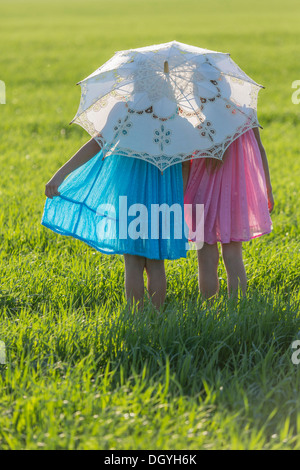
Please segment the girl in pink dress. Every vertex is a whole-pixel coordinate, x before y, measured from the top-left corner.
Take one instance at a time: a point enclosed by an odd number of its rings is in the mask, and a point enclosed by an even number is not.
[[[269,213],[273,210],[274,202],[266,153],[261,141],[258,127],[247,131],[231,143],[224,154],[222,162],[218,162],[214,159],[200,158],[189,161],[189,176],[184,197],[184,204],[193,204],[193,210],[196,204],[204,204],[204,243],[202,248],[197,251],[198,263],[199,289],[204,298],[209,298],[217,294],[219,289],[218,276],[217,272],[219,259],[218,241],[222,246],[222,254],[227,274],[227,283],[229,295],[237,293],[239,285],[245,295],[247,286],[247,280],[242,253],[242,242],[270,233],[272,229],[272,224]],[[186,221],[191,233],[192,230],[192,217],[186,214]]]

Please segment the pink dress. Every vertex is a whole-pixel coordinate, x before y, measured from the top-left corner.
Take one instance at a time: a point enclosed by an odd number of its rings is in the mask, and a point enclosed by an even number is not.
[[[193,209],[192,214],[188,213],[185,217],[190,233],[191,240],[192,217],[195,221],[195,204],[204,204],[204,242],[211,244],[218,242],[225,243],[232,241],[247,241],[251,239],[271,232],[272,224],[269,213],[265,178],[260,151],[253,130],[250,129],[232,142],[225,152],[223,164],[215,170],[207,170],[205,158],[191,159],[190,173],[184,197],[184,204],[192,204]]]

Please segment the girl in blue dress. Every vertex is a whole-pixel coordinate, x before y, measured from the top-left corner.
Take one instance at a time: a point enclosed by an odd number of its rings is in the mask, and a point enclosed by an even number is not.
[[[79,239],[100,252],[107,254],[123,254],[125,263],[125,290],[127,301],[136,303],[139,308],[143,306],[144,290],[143,273],[146,269],[148,292],[155,307],[160,308],[164,301],[166,293],[166,278],[163,259],[177,259],[186,256],[188,241],[184,227],[183,193],[187,178],[185,165],[176,164],[166,169],[163,173],[152,164],[140,159],[118,155],[113,155],[103,158],[103,153],[97,142],[92,138],[61,167],[48,182],[45,189],[46,200],[41,224],[57,233]]]

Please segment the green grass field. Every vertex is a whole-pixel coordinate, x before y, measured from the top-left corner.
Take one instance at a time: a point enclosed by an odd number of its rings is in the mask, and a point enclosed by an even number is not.
[[[207,2],[196,0],[86,0],[34,1],[0,0],[0,79],[6,83],[6,105],[0,105],[1,210],[0,215],[1,244],[0,339],[6,346],[6,363],[0,366],[0,449],[300,449],[300,366],[292,362],[292,341],[300,339],[299,290],[299,152],[300,106],[292,103],[292,81],[299,80],[300,8],[298,0],[273,0],[245,2],[234,0]],[[79,106],[80,88],[74,86],[112,56],[115,51],[175,40],[201,47],[230,53],[234,61],[257,82],[267,87],[259,95],[258,117],[263,129],[261,135],[268,156],[276,205],[272,217],[274,230],[271,234],[244,244],[244,258],[249,281],[248,298],[234,302],[227,299],[225,269],[220,265],[220,294],[213,307],[201,301],[198,294],[196,252],[189,252],[188,258],[166,263],[168,290],[164,312],[159,318],[148,303],[141,315],[135,316],[126,305],[123,286],[123,257],[102,255],[78,240],[56,234],[40,225],[45,199],[45,183],[90,137],[79,125],[68,126]]]

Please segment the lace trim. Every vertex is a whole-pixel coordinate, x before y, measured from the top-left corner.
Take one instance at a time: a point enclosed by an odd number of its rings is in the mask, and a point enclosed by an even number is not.
[[[105,140],[101,134],[96,135],[94,138],[103,149],[103,159],[111,155],[115,154],[144,160],[156,166],[162,172],[172,165],[180,163],[187,160],[199,158],[214,158],[221,161],[226,150],[233,141],[252,128],[257,127],[263,128],[262,127],[257,120],[249,120],[246,124],[240,126],[234,134],[227,136],[225,140],[221,143],[204,150],[199,150],[195,149],[192,153],[180,153],[170,156],[158,154],[159,155],[151,155],[146,152],[136,152],[130,149],[123,148],[115,145],[108,147],[109,143],[105,141]]]

